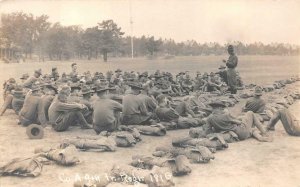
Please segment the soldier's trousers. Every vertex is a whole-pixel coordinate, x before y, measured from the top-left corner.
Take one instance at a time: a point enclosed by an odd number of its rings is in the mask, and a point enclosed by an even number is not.
[[[122,124],[127,125],[143,125],[148,123],[152,116],[151,115],[147,116],[149,115],[133,114],[131,115],[124,115],[122,120]],[[149,122],[148,126],[150,124]]]
[[[56,122],[56,123],[52,125],[54,130],[59,132],[67,130],[69,126],[73,125],[79,122],[80,126],[87,126],[88,124],[83,115],[80,111],[71,111],[67,113],[61,118],[57,121]]]
[[[236,88],[237,86],[237,77],[236,72],[234,68],[228,68],[227,71],[227,82],[228,80],[227,85],[229,86],[229,90],[230,90],[232,94],[236,94],[237,90]]]
[[[98,135],[101,131],[106,131],[111,132],[116,131],[120,125],[120,121],[121,121],[120,117],[120,112],[115,112],[115,119],[111,124],[107,124],[103,125],[95,124],[93,122],[93,128]]]
[[[252,111],[248,111],[245,115],[241,117],[242,123],[242,124],[237,126],[233,131],[237,134],[240,140],[244,140],[250,137],[251,137],[252,133],[252,128],[258,127],[257,128],[262,132],[266,131],[263,128],[262,124],[259,119]]]

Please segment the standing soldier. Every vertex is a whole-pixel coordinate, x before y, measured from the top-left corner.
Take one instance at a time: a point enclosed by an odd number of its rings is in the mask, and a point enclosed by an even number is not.
[[[238,59],[234,52],[234,49],[232,45],[229,45],[228,48],[228,52],[230,56],[229,57],[227,61],[225,60],[222,61],[225,63],[226,63],[227,69],[227,83],[229,87],[229,91],[233,94],[236,94],[237,90],[237,76],[235,68],[236,68],[238,63]]]
[[[71,68],[72,66],[72,72],[70,73],[70,77],[72,81],[72,82],[76,83],[75,82],[79,81],[79,76],[77,70],[77,64],[76,63],[72,63]]]

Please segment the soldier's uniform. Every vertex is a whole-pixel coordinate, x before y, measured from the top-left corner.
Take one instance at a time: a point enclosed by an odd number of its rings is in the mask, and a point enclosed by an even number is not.
[[[117,130],[117,129],[120,124],[120,113],[122,110],[123,106],[119,103],[110,99],[106,98],[98,98],[93,104],[93,111],[94,109],[93,118],[93,127],[97,134],[98,134],[102,131],[113,131]],[[101,86],[97,88],[96,92],[102,92],[107,90],[109,88],[105,88]]]
[[[238,59],[236,55],[234,54],[233,50],[233,46],[230,45],[228,48],[228,51],[231,51],[230,55],[226,63],[227,69],[227,85],[228,85],[230,90],[232,94],[235,94],[237,90],[237,76],[235,68],[236,68],[238,63]]]
[[[34,75],[35,76],[31,77],[24,82],[23,87],[25,88],[29,88],[29,90],[32,86],[33,85],[37,83],[41,80],[40,77],[42,73],[40,68],[38,71],[37,69],[34,73]]]
[[[49,118],[49,122],[52,126],[54,130],[59,132],[67,130],[69,126],[76,124],[78,122],[83,129],[90,128],[81,111],[83,109],[83,105],[78,103],[67,103],[69,102],[59,100],[59,95],[62,93],[58,93],[60,94],[54,98],[54,99],[49,108],[48,112]]]
[[[300,136],[300,125],[299,120],[297,120],[295,116],[291,114],[291,112],[287,109],[280,109],[271,119],[267,127],[268,129],[275,130],[275,126],[278,121],[281,120],[282,123],[285,130],[289,135],[294,136]]]
[[[138,96],[131,93],[129,93],[123,97],[123,109],[122,111],[123,115],[123,119],[122,123],[125,125],[138,125],[148,123],[151,118],[151,114],[149,114],[146,106],[143,100],[139,97]],[[143,89],[140,84],[134,83],[130,83],[129,86],[133,89],[139,89],[139,90]]]
[[[79,102],[80,104],[84,104],[86,107],[82,112],[86,120],[89,124],[92,124],[93,109],[91,101],[91,99],[90,95],[92,92],[89,87],[85,86],[84,86],[81,91],[81,92],[83,96],[83,98],[81,98]],[[87,96],[88,95],[90,96]]]
[[[19,87],[15,89],[13,93],[12,108],[15,112],[18,115],[23,106],[25,97],[24,94],[23,89],[20,87]]]
[[[40,87],[35,85],[32,85],[32,93],[28,95],[26,95],[23,106],[20,112],[19,113],[19,118],[20,122],[23,126],[27,126],[31,124],[37,124],[38,122],[38,107],[41,97],[39,96],[41,96],[38,92],[40,89]]]

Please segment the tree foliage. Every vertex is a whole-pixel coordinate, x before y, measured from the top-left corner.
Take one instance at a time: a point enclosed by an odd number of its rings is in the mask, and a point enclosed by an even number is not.
[[[51,60],[63,60],[75,58],[81,59],[84,58],[90,59],[97,58],[101,55],[104,61],[107,61],[108,56],[131,56],[131,37],[125,36],[120,27],[112,20],[105,20],[92,27],[84,29],[79,26],[64,26],[59,23],[50,23],[48,15],[35,16],[21,12],[1,15],[0,40],[0,47],[12,49],[21,53],[26,58],[31,58],[32,54],[36,55],[41,59],[48,58]],[[134,49],[134,56],[172,55],[177,56],[182,55],[186,56],[197,55],[221,55],[227,53],[226,48],[227,44],[222,45],[216,42],[204,43],[199,43],[194,40],[190,40],[183,42],[177,42],[172,39],[155,39],[154,36],[143,36],[139,37],[133,37]],[[300,55],[300,47],[294,45],[279,43],[264,44],[260,42],[245,44],[238,41],[230,43],[235,46],[235,50],[238,55]]]

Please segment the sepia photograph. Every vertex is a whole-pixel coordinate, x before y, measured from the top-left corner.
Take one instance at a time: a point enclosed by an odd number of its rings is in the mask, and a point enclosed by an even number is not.
[[[300,0],[102,0],[0,0],[0,187],[193,187],[300,187]]]

